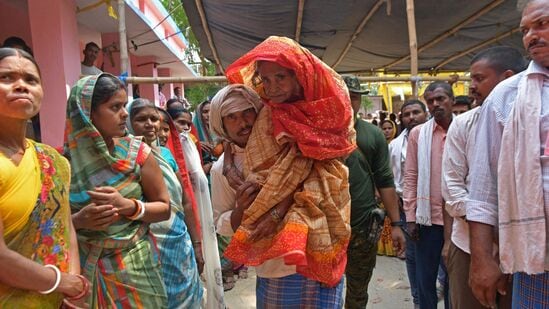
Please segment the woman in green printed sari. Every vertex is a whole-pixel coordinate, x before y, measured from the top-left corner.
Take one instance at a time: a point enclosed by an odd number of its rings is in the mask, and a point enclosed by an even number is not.
[[[79,275],[80,269],[75,233],[71,223],[68,191],[70,179],[70,169],[67,161],[53,148],[25,138],[27,121],[38,113],[43,95],[40,71],[32,56],[21,50],[9,48],[0,48],[0,266],[0,308],[59,308],[64,300],[77,304],[79,299],[83,299],[88,291],[89,282]]]
[[[84,77],[73,87],[68,101],[65,151],[70,159],[72,170],[72,180],[70,190],[70,198],[73,222],[77,231],[83,273],[93,283],[89,303],[92,308],[167,308],[167,296],[161,273],[161,268],[154,240],[149,231],[149,224],[170,219],[169,195],[163,180],[161,171],[148,145],[139,137],[125,136],[128,113],[125,108],[127,97],[124,85],[114,76],[107,74]]]
[[[175,159],[168,148],[158,146],[158,132],[160,128],[161,116],[155,106],[149,100],[140,98],[133,101],[127,107],[129,114],[127,123],[128,131],[135,136],[142,136],[144,140],[151,148],[153,154],[159,165],[170,196],[171,216],[169,220],[151,224],[150,228],[157,240],[165,285],[167,291],[169,308],[199,308],[202,300],[203,288],[200,279],[199,269],[202,270],[204,263],[201,250],[201,240],[197,231],[192,208],[183,192],[182,184],[183,182]]]

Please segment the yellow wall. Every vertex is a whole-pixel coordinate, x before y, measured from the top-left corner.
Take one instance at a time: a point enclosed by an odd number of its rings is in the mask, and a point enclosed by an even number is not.
[[[392,109],[393,106],[392,97],[400,95],[408,96],[412,96],[412,89],[411,82],[379,82],[378,95],[383,96],[384,101],[389,111],[389,112],[393,112]],[[468,94],[468,82],[459,81],[453,84],[453,90],[455,96]],[[419,99],[423,101],[422,97],[421,97],[425,89],[431,82],[421,81],[420,86],[418,90]],[[444,77],[452,75],[456,73],[440,73],[436,76]],[[394,75],[388,74],[383,76],[396,76]],[[398,76],[405,77],[410,75],[400,75]],[[457,74],[461,76],[464,74],[462,73],[457,73]]]

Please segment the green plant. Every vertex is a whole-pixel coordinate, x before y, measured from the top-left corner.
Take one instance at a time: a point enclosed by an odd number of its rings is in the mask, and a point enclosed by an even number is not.
[[[370,109],[373,105],[373,102],[367,97],[369,96],[363,95],[361,98],[361,103],[362,107],[366,110]]]
[[[186,13],[183,8],[181,0],[160,0],[168,12],[171,12],[171,16],[182,31],[188,42],[188,46],[185,52],[186,61],[202,76],[215,76],[217,72],[214,64],[205,58],[201,52],[199,43],[191,29]],[[199,104],[208,98],[213,96],[222,86],[211,83],[203,83],[199,84],[192,84],[186,87],[185,88],[185,97],[190,102],[193,109]]]

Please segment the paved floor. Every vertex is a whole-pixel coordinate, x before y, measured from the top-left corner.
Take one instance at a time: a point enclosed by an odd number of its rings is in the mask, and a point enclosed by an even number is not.
[[[396,258],[392,258],[381,256],[377,256],[377,263],[372,280],[369,286],[369,298],[368,309],[400,309],[413,308],[407,276],[404,262]],[[248,279],[240,279],[233,290],[226,292],[225,299],[229,309],[242,309],[255,308],[255,282],[256,278],[254,270],[250,268]],[[439,302],[439,308],[443,308],[442,302]]]

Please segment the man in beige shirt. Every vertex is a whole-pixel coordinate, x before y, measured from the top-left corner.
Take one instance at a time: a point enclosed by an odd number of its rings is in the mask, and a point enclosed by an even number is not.
[[[216,96],[217,100],[212,100],[211,113],[212,129],[217,133],[220,129],[227,138],[230,149],[225,149],[223,153],[213,165],[211,170],[212,196],[212,204],[217,233],[222,236],[232,237],[239,225],[244,211],[253,201],[260,189],[251,186],[243,188],[238,188],[238,184],[231,183],[232,179],[224,175],[224,169],[230,170],[229,166],[225,166],[226,156],[230,155],[234,166],[231,172],[242,173],[245,156],[244,149],[249,137],[259,109],[261,105],[254,106],[250,103],[243,103],[237,108],[231,107],[233,112],[223,117],[224,112],[221,110],[229,109],[229,104],[222,105],[221,97]],[[274,278],[281,277],[296,273],[295,266],[285,265],[281,258],[267,262],[256,267],[256,272],[259,277]],[[212,119],[217,116],[225,119]],[[215,128],[218,122],[222,127]]]

